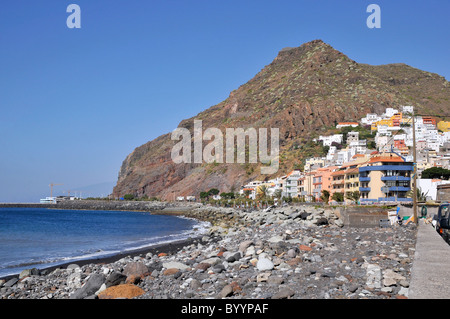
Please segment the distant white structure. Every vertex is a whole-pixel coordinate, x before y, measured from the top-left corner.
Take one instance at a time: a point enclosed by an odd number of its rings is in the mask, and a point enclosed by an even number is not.
[[[312,157],[314,158],[310,158],[306,159],[304,169],[304,171],[307,171],[311,169],[311,167],[315,166],[317,167],[321,167],[325,166],[326,158],[322,157]]]
[[[364,125],[372,125],[372,124],[381,120],[381,117],[374,113],[368,113],[367,112],[366,117],[362,118],[360,122]]]
[[[413,114],[414,110],[414,107],[412,106],[402,106],[402,112],[405,114]]]
[[[335,135],[327,136],[321,136],[320,135],[319,140],[321,140],[323,144],[323,146],[331,146],[333,142],[340,144],[342,144],[343,140],[343,134],[333,134]]]
[[[396,109],[390,108],[386,108],[385,112],[386,113],[382,114],[382,118],[390,118],[394,115],[400,112]]]
[[[440,185],[446,184],[450,184],[450,181],[443,180],[439,179],[417,179],[418,184],[417,184],[420,189],[422,193],[426,194],[427,199],[429,199],[436,200],[437,196],[437,186]]]
[[[282,195],[286,197],[291,197],[291,198],[299,196],[298,195],[298,181],[301,177],[301,172],[298,170],[294,170],[290,172],[290,173],[286,175],[286,178],[283,185],[283,191]]]
[[[57,197],[47,197],[43,199],[40,199],[40,203],[47,204],[55,204],[57,203],[56,198]]]
[[[351,127],[349,126],[354,127],[360,126],[359,125],[359,123],[355,122],[341,122],[337,124],[336,127],[336,128]]]

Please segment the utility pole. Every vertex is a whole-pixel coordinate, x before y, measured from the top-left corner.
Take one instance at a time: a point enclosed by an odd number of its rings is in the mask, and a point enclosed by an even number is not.
[[[412,116],[412,120],[413,140],[413,160],[414,164],[413,169],[414,169],[413,174],[413,189],[412,187],[413,193],[413,214],[415,223],[418,224],[417,202],[417,166],[416,145],[416,139],[415,134],[416,136],[415,129],[415,116],[413,112]]]

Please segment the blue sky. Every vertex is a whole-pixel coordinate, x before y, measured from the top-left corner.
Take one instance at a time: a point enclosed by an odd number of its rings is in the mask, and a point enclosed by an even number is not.
[[[54,0],[36,1],[11,0],[1,2],[0,11],[0,202],[35,202],[49,194],[49,182],[63,183],[53,189],[58,196],[91,185],[102,183],[115,184],[122,161],[134,148],[174,129],[180,122],[227,98],[230,92],[246,82],[273,60],[282,48],[298,46],[315,39],[322,39],[357,62],[372,64],[403,63],[450,78],[450,18],[450,2],[446,0],[416,1],[311,0],[273,1],[263,0],[215,1],[211,0],[155,1]],[[381,9],[381,29],[369,29],[366,25],[367,5],[377,3]],[[81,29],[68,29],[66,7],[73,2],[81,7]],[[98,192],[84,195],[107,195],[109,188]]]

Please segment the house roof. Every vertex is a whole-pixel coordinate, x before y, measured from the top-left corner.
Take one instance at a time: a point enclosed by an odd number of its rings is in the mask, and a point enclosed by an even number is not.
[[[368,163],[383,162],[404,162],[404,161],[400,156],[390,154],[392,155],[383,155],[375,156],[370,159]]]
[[[343,175],[345,174],[345,170],[339,170],[334,172],[330,175],[332,176],[336,176]]]
[[[352,173],[358,173],[359,171],[359,169],[357,168],[352,168],[345,170],[345,174]]]

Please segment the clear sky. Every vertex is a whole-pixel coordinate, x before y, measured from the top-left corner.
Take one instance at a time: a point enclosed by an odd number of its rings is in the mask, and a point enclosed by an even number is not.
[[[450,0],[407,1],[321,0],[229,0],[225,1],[203,0],[121,0],[28,0],[6,0],[0,6],[0,202],[35,202],[50,194],[50,182],[65,184],[54,188],[54,195],[60,195],[99,183],[115,184],[122,161],[133,149],[177,127],[178,123],[227,98],[230,92],[246,82],[273,60],[282,48],[298,46],[315,39],[321,39],[357,62],[372,64],[403,63],[450,78]],[[381,7],[381,29],[368,29],[366,7],[373,2]],[[74,3],[81,7],[81,29],[71,29],[66,26],[68,5]]]

